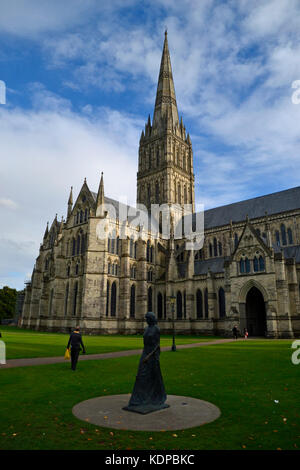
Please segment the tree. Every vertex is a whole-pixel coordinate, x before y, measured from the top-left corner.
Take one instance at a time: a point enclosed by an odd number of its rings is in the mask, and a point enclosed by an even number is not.
[[[17,295],[18,294],[16,289],[13,289],[7,286],[4,286],[0,291],[0,319],[5,318],[13,318],[15,314]]]

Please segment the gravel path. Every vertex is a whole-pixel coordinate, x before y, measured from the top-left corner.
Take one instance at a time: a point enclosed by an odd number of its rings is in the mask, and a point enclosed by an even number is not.
[[[51,357],[35,358],[13,359],[7,360],[5,365],[0,365],[0,370],[10,368],[31,366],[53,364],[66,362],[63,356],[59,357]],[[93,360],[97,360],[108,359],[127,356],[138,355],[142,353],[142,348],[137,350],[131,350],[111,352],[109,353],[80,355],[80,361]],[[175,349],[185,349],[198,347],[217,344],[227,343],[232,342],[238,340],[232,339],[219,339],[221,340],[216,340],[205,342],[194,343],[182,345],[177,345]],[[167,351],[171,349],[171,345],[166,347],[162,347],[160,351]],[[238,341],[243,339],[241,337]]]

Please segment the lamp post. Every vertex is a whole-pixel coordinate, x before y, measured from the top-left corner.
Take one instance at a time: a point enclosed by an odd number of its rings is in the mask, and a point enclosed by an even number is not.
[[[173,333],[173,338],[171,351],[176,351],[175,338],[175,320],[174,316],[175,312],[175,307],[176,297],[173,295],[171,295],[170,298],[171,307],[172,315]]]

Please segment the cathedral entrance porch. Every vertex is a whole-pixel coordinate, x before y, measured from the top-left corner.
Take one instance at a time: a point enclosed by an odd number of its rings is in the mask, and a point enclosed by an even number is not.
[[[246,327],[249,333],[249,336],[266,336],[267,330],[266,315],[266,311],[264,299],[262,294],[258,288],[252,287],[247,294],[246,299]]]

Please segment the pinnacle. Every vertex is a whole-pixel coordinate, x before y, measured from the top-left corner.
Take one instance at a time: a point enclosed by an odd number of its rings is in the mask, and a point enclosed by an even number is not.
[[[171,63],[169,50],[167,36],[167,31],[165,31],[165,37],[160,68],[157,90],[154,114],[153,117],[153,126],[159,126],[166,114],[167,110],[170,112],[171,119],[174,126],[179,122],[177,106],[176,100],[175,89],[173,79]]]

